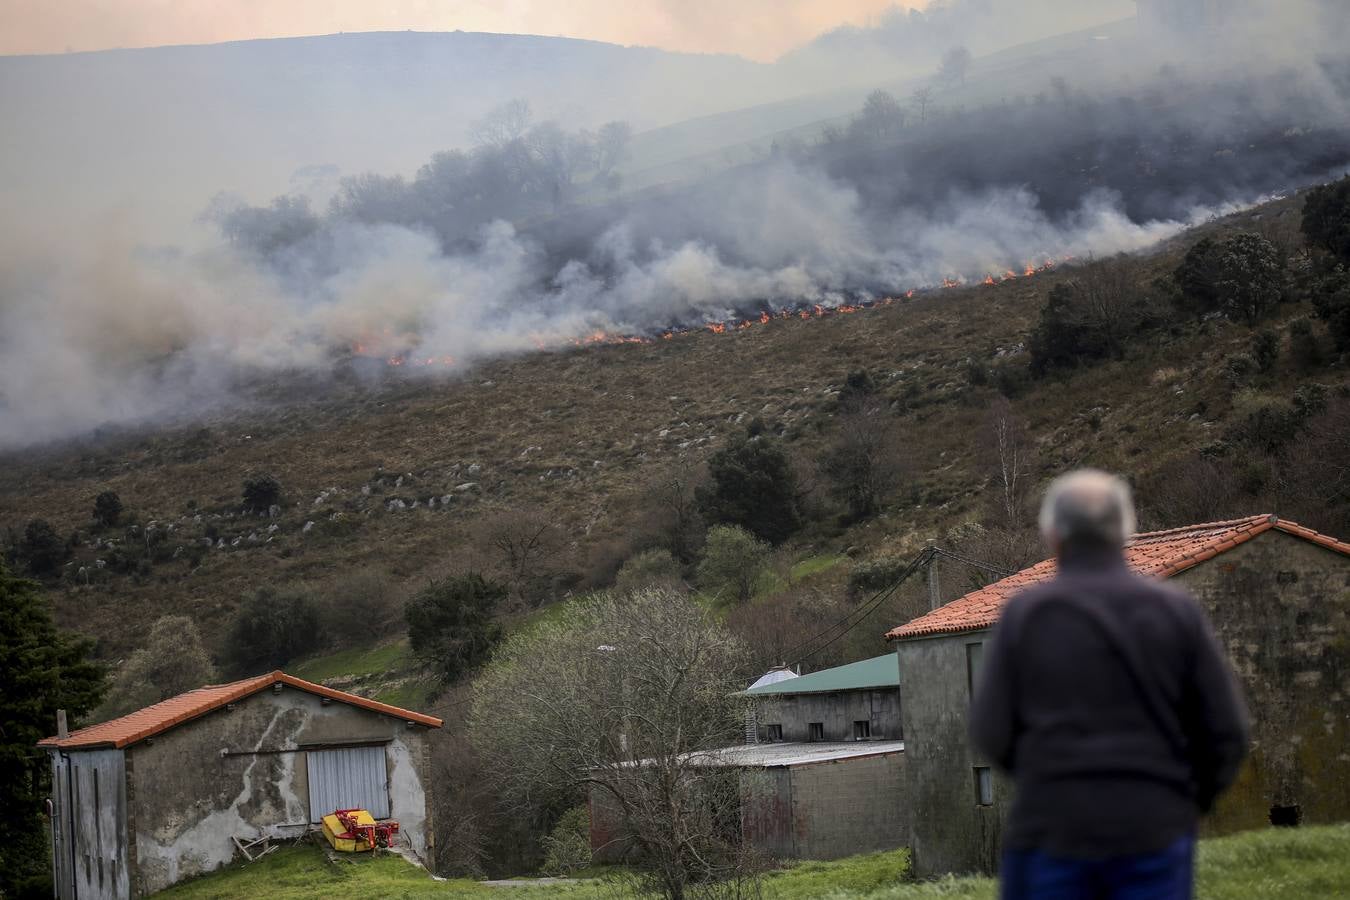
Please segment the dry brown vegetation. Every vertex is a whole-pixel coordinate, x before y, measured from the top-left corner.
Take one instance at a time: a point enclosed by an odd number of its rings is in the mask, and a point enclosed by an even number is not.
[[[125,519],[174,524],[154,565],[125,574],[92,568],[109,551],[81,544],[52,593],[61,623],[96,636],[110,659],[136,648],[152,621],[171,611],[197,620],[208,645],[218,650],[228,616],[241,597],[262,587],[319,586],[336,593],[357,573],[380,572],[395,603],[436,575],[499,566],[502,533],[526,517],[551,529],[542,568],[514,572],[523,583],[547,575],[552,596],[606,582],[625,557],[653,542],[653,486],[677,463],[697,465],[755,417],[777,430],[807,476],[838,439],[836,394],[849,372],[867,368],[898,421],[907,478],[875,517],[846,528],[825,515],[794,539],[788,550],[798,557],[849,550],[853,556],[907,555],[966,521],[988,515],[990,491],[1004,492],[990,463],[989,410],[1001,388],[1015,387],[1012,407],[1034,444],[1032,486],[1069,467],[1092,464],[1146,479],[1175,459],[1221,437],[1237,406],[1225,360],[1250,346],[1253,328],[1221,320],[1132,343],[1121,358],[1045,380],[1008,384],[1007,373],[1025,373],[1024,343],[1050,287],[1073,272],[1060,271],[1001,284],[931,292],[892,306],[810,321],[781,320],[726,334],[696,333],[654,343],[544,352],[485,365],[457,378],[393,377],[371,387],[352,382],[303,386],[307,400],[286,400],[192,424],[12,454],[0,463],[0,526],[19,528],[33,516],[50,520],[60,532],[127,539]],[[285,508],[276,520],[238,515],[241,480],[255,472],[271,472],[284,486]],[[1301,200],[1293,197],[1206,227],[1210,231],[1257,227],[1287,240],[1296,231]],[[1321,370],[1312,377],[1283,361],[1260,389],[1284,398],[1303,380],[1344,382],[1344,370]],[[1135,281],[1142,285],[1173,270],[1193,234],[1140,259]],[[123,526],[100,531],[90,523],[93,499],[111,488],[127,506]],[[843,604],[848,566],[837,566],[790,591],[824,591]],[[883,619],[852,647],[880,651]],[[279,382],[262,392],[275,397],[294,396],[294,382]],[[1267,328],[1310,313],[1290,304]],[[916,594],[881,614],[901,615],[920,602]],[[227,548],[204,550],[202,537],[215,534]],[[948,578],[948,595],[966,586],[962,578]],[[994,374],[973,379],[975,367]]]

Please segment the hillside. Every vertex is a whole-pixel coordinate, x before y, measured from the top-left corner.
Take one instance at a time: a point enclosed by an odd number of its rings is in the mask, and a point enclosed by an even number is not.
[[[1214,441],[1242,416],[1252,393],[1235,394],[1224,365],[1252,341],[1252,327],[1218,320],[1133,343],[1125,357],[1051,379],[1026,378],[1024,344],[1050,288],[1076,273],[1069,267],[999,284],[928,292],[884,307],[805,321],[794,317],[717,334],[703,331],[645,344],[604,345],[527,355],[482,366],[459,380],[388,371],[371,384],[355,375],[328,383],[279,381],[260,387],[256,406],[177,428],[119,434],[7,455],[0,467],[0,523],[18,532],[31,517],[46,518],[63,534],[78,532],[74,556],[50,588],[61,623],[99,638],[101,654],[116,660],[135,647],[151,622],[170,611],[192,616],[218,652],[229,616],[242,597],[259,589],[307,588],[334,601],[334,618],[358,648],[398,635],[400,600],[435,574],[496,565],[482,530],[499,512],[536,510],[563,529],[552,596],[607,584],[618,564],[642,546],[650,504],[643,491],[672,464],[697,465],[755,418],[778,430],[817,492],[834,430],[837,392],[850,371],[869,370],[898,418],[907,470],[906,484],[876,518],[846,528],[823,516],[784,548],[784,559],[827,558],[829,563],[801,570],[821,618],[845,606],[843,550],[857,557],[904,555],[984,513],[989,469],[980,446],[990,403],[1000,393],[987,375],[1009,392],[1039,450],[1036,479],[1085,463],[1129,473],[1142,483],[1172,461]],[[1296,231],[1301,200],[1295,196],[1204,227],[1202,234],[1257,227],[1287,236]],[[247,474],[273,473],[284,487],[284,507],[274,520],[239,513],[240,483]],[[916,589],[834,650],[842,655],[881,651],[880,632],[925,601]],[[1262,396],[1285,397],[1307,380],[1344,384],[1342,369],[1310,374],[1285,361],[1261,385]],[[93,496],[110,488],[120,495],[131,518],[114,530],[91,529]],[[1140,286],[1174,269],[1193,232],[1141,258]],[[1285,305],[1268,328],[1310,314],[1305,305]],[[1146,522],[1159,523],[1169,514],[1145,493]],[[969,582],[950,577],[942,586],[953,597]]]

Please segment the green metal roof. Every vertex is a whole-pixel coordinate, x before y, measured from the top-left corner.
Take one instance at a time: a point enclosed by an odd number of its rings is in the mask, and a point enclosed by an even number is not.
[[[890,653],[882,656],[816,672],[796,678],[788,679],[745,691],[748,696],[799,694],[890,687],[899,687],[898,657],[896,653]]]

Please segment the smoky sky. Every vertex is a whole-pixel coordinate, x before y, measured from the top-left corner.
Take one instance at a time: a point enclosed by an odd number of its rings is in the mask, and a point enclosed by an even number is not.
[[[1010,93],[962,103],[958,75],[894,84],[875,122],[853,111],[704,173],[643,188],[604,187],[599,170],[573,195],[516,164],[579,146],[591,125],[542,121],[494,143],[431,157],[401,172],[379,170],[344,181],[333,206],[301,180],[285,197],[215,195],[227,186],[200,179],[193,206],[209,212],[167,236],[139,231],[129,205],[78,220],[11,205],[0,225],[0,447],[66,439],[105,425],[132,426],[180,418],[240,400],[240,386],[257,376],[332,372],[357,357],[406,363],[383,371],[392,378],[429,361],[428,371],[466,372],[483,359],[569,345],[597,334],[646,336],[768,310],[851,303],[1066,259],[1140,251],[1197,223],[1293,187],[1340,175],[1350,160],[1350,76],[1343,55],[1310,49],[1302,59],[1266,59],[1244,45],[1226,53],[1187,44],[1147,59],[1133,43],[1106,57],[1111,44],[1087,35]],[[993,56],[976,59],[969,77],[1002,63]],[[932,92],[931,110],[904,89]]]
[[[562,4],[553,0],[439,0],[398,0],[376,4],[363,0],[236,0],[227,4],[206,0],[62,0],[10,0],[0,8],[0,53],[58,53],[66,51],[197,43],[376,30],[482,31],[566,36],[700,53],[733,53],[766,61],[830,28],[846,23],[863,25],[891,7],[924,6],[919,0],[742,0],[576,0]]]

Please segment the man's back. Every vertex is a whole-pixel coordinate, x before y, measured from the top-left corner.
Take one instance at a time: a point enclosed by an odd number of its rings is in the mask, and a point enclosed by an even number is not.
[[[1202,610],[1179,588],[1129,573],[1117,551],[1065,559],[1057,579],[1016,596],[1004,610],[990,649],[972,713],[972,731],[976,746],[1017,779],[1017,794],[1004,839],[1010,848],[1035,848],[1060,856],[1089,858],[1158,851],[1194,829],[1198,815],[1233,778],[1247,745],[1246,720],[1239,694]]]

